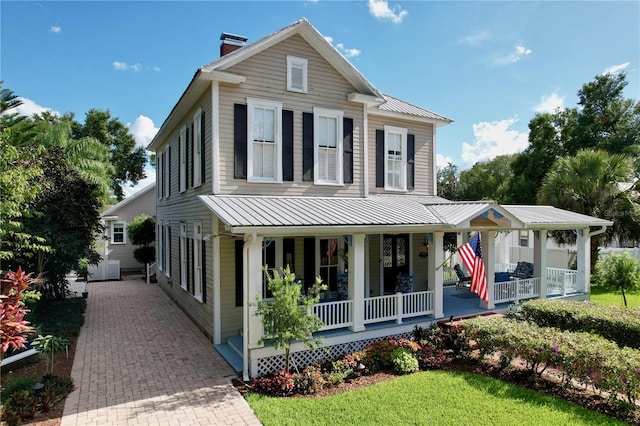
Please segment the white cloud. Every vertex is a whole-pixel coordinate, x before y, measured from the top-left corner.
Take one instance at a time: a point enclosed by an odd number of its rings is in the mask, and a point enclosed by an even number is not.
[[[437,169],[441,169],[445,167],[450,163],[454,163],[453,159],[451,157],[440,155],[442,154],[436,154],[436,165]]]
[[[477,46],[490,39],[490,33],[487,31],[483,31],[459,38],[458,43],[461,44],[465,44],[473,46]]]
[[[50,112],[54,115],[60,116],[61,114],[57,111],[55,111],[50,108],[39,105],[30,99],[20,97],[18,98],[23,104],[10,111],[10,112],[16,112],[22,115],[30,117],[34,114],[40,114],[46,111]]]
[[[369,0],[368,4],[371,15],[378,19],[383,20],[389,20],[397,24],[402,23],[402,21],[408,14],[407,10],[403,10],[400,6],[395,6],[391,8],[386,0]]]
[[[469,165],[474,164],[479,161],[489,160],[494,158],[499,155],[512,154],[524,150],[528,144],[528,132],[520,132],[511,128],[518,120],[514,118],[499,121],[489,122],[481,122],[473,125],[474,139],[473,144],[463,143],[462,148],[462,157],[464,162]]]
[[[134,136],[137,145],[146,148],[158,131],[159,129],[155,127],[154,122],[150,118],[143,115],[139,115],[136,119],[134,123],[127,123],[130,133]]]
[[[139,63],[135,63],[137,64],[130,65],[125,62],[118,61],[114,61],[113,63],[112,61],[112,66],[117,70],[124,71],[131,70],[136,72],[141,70],[143,66]]]
[[[62,27],[57,25],[54,25],[50,27],[49,31],[55,34],[57,34],[61,32],[62,31]]]
[[[360,55],[361,51],[358,49],[353,48],[349,48],[349,49],[345,48],[343,43],[337,43],[336,48],[342,52],[347,57],[354,57]]]
[[[147,165],[144,170],[146,177],[138,182],[138,184],[134,186],[126,186],[122,188],[125,196],[125,198],[132,195],[151,184],[155,183],[156,179],[156,174],[155,169]]]
[[[615,74],[626,69],[630,64],[629,62],[624,62],[626,63],[615,65],[613,65],[605,69],[602,73],[602,75],[611,74]]]
[[[327,42],[332,43],[333,43],[333,38],[330,36],[324,36],[324,38]]]
[[[517,45],[512,52],[505,55],[496,57],[493,61],[494,65],[504,66],[512,64],[518,62],[523,57],[531,54],[532,50],[521,45]]]
[[[564,109],[564,98],[560,96],[556,93],[551,94],[542,96],[540,100],[539,104],[534,107],[534,111],[538,113],[555,113],[559,109]]]

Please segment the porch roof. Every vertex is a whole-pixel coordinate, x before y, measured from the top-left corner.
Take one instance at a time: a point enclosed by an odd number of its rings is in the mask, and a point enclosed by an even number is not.
[[[419,203],[405,198],[377,197],[359,198],[281,196],[220,195],[200,195],[200,200],[234,232],[247,232],[256,231],[260,228],[316,228],[317,231],[326,233],[335,232],[335,227],[357,227],[364,231],[374,231],[376,227],[420,228],[426,231],[430,228],[439,229],[446,225],[442,220]]]
[[[471,219],[487,217],[496,220],[495,229],[574,229],[595,226],[610,226],[613,222],[548,206],[502,206],[492,201],[452,202],[439,197],[389,196],[381,195],[359,198],[284,196],[224,195],[200,195],[200,199],[226,226],[228,231],[235,233],[246,233],[250,232],[288,234],[334,234],[339,227],[344,232],[416,232],[453,231],[478,228]],[[479,227],[495,227],[487,224]],[[509,219],[504,223],[499,219]]]

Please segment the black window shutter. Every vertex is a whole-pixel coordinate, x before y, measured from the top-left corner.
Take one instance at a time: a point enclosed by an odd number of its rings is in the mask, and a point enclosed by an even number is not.
[[[353,119],[349,118],[343,118],[343,175],[344,183],[353,183]]]
[[[382,130],[376,130],[376,187],[384,187],[384,131]]]
[[[201,156],[200,160],[201,162],[200,170],[201,176],[201,183],[205,183],[206,179],[205,166],[205,157],[206,159],[205,152],[206,141],[205,132],[206,127],[205,124],[205,114],[204,109],[201,113],[201,119],[200,123],[201,123],[200,135],[201,139],[200,142],[201,150],[200,148]]]
[[[203,303],[206,303],[206,286],[207,288],[206,281],[206,242],[203,240],[201,243],[202,258],[201,263],[202,274],[201,278],[202,282],[202,299]]]
[[[189,242],[191,247],[190,248],[190,261],[191,283],[191,294],[195,296],[195,281],[194,277],[195,273],[194,266],[195,266],[194,261],[194,251],[195,245],[194,247],[195,240],[190,238]]]
[[[235,299],[236,307],[243,306],[243,252],[244,240],[235,240]]]
[[[196,140],[195,142],[194,122],[191,122],[190,143],[191,144],[189,144],[191,148],[190,152],[189,161],[191,164],[191,166],[189,170],[190,174],[189,178],[190,180],[190,186],[193,187],[194,179],[194,172],[195,146]]]
[[[294,174],[293,167],[294,169],[293,146],[293,111],[287,110],[282,110],[282,157],[283,163],[282,167],[283,179],[285,181],[294,181]]]
[[[303,181],[314,181],[314,176],[313,172],[314,164],[314,146],[313,139],[314,135],[313,122],[314,117],[312,113],[303,113]]]
[[[182,242],[182,237],[180,237],[178,241],[178,265],[177,276],[179,281],[179,285],[182,286],[182,267],[183,269],[182,260],[182,245],[181,240]]]
[[[186,244],[186,255],[187,263],[186,267],[187,271],[186,276],[187,274],[187,291],[191,293],[191,286],[192,288],[191,279],[192,277],[191,266],[190,247],[191,239],[187,239]]]
[[[316,258],[315,253],[315,247],[316,245],[315,238],[311,237],[309,238],[304,238],[304,272],[303,276],[304,286],[305,290],[306,290],[313,286],[315,282],[316,272],[316,267],[315,262]]]
[[[160,177],[160,194],[159,198],[164,198],[164,192],[165,178],[163,159],[163,153],[158,154],[158,174]]]
[[[414,189],[415,185],[415,159],[414,161],[415,153],[415,135],[409,133],[407,136],[407,189]]]
[[[167,167],[168,173],[167,180],[168,192],[169,197],[171,194],[171,147],[172,146],[169,146],[168,151],[168,169]]]
[[[168,256],[166,261],[167,267],[168,270],[171,271],[171,256],[172,252],[171,247],[171,228],[169,225],[167,228],[167,238]]]
[[[186,188],[189,188],[191,186],[191,182],[190,178],[191,176],[190,172],[191,160],[190,162],[191,156],[191,148],[192,150],[191,141],[191,126],[187,125],[186,128],[186,155],[185,164],[186,170],[185,174],[187,182],[186,183]]]
[[[247,105],[241,104],[234,104],[234,178],[239,179],[247,179],[247,174]]]

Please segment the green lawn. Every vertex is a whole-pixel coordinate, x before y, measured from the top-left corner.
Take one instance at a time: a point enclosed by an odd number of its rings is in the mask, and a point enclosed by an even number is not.
[[[591,303],[605,305],[613,305],[621,307],[624,306],[622,297],[619,291],[615,292],[600,286],[592,286],[591,289],[591,298],[590,296]],[[640,307],[640,291],[630,292],[625,291],[625,295],[627,300],[627,307]]]
[[[264,425],[420,425],[456,426],[463,425],[620,425],[624,423],[575,405],[497,380],[474,374],[458,372],[428,371],[405,376],[351,392],[322,398],[272,398],[254,394],[247,395],[248,402]]]

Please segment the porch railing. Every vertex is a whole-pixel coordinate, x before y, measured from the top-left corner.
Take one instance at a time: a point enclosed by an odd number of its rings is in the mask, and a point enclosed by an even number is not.
[[[330,330],[339,328],[348,327],[353,324],[353,300],[340,300],[342,301],[324,302],[317,304],[313,307],[313,312],[321,319],[324,324],[320,331]]]
[[[583,291],[577,284],[577,271],[573,270],[558,268],[547,268],[547,295],[560,295],[564,296],[568,293]]]
[[[394,320],[398,323],[402,323],[402,319],[413,317],[433,314],[433,291],[422,291],[424,292],[402,293],[366,298],[365,297],[364,324],[368,324]]]
[[[540,293],[540,278],[530,278],[526,279],[516,279],[516,280],[494,283],[494,303],[517,302],[520,300],[539,297]]]

